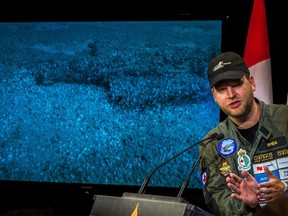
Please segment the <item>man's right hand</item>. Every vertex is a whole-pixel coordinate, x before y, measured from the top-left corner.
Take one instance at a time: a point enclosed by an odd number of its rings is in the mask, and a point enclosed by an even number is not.
[[[231,174],[226,178],[227,185],[232,191],[231,197],[242,202],[252,208],[256,208],[259,203],[259,201],[256,192],[258,188],[259,190],[259,186],[255,178],[248,173],[247,171],[243,170],[241,172],[243,178],[240,177],[233,173],[229,173]]]

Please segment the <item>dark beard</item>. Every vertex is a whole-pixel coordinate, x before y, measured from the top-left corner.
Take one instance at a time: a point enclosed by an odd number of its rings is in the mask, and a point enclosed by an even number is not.
[[[234,114],[228,110],[221,109],[226,115],[234,118],[240,118],[245,120],[249,114],[252,108],[254,99],[253,92],[251,91],[245,104],[244,105],[244,106],[241,113]]]

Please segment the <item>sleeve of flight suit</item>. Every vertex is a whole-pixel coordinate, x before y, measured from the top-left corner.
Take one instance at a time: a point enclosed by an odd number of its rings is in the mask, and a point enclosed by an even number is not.
[[[231,195],[231,191],[226,185],[226,178],[221,172],[220,168],[223,168],[223,160],[225,163],[226,159],[220,156],[217,151],[218,141],[213,141],[204,149],[202,154],[201,161],[199,166],[202,177],[203,185],[203,192],[206,206],[210,211],[216,215],[226,216],[237,215],[252,215],[253,210],[245,205],[239,201],[232,198]],[[204,145],[199,147],[200,153]]]

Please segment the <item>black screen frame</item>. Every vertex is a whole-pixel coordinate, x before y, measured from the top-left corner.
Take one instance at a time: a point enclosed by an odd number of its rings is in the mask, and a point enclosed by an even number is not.
[[[145,6],[146,12],[140,11],[141,7],[136,7],[132,10],[122,6],[118,11],[112,11],[110,6],[104,7],[102,6],[92,11],[88,5],[77,8],[55,9],[51,4],[48,8],[52,7],[51,11],[47,13],[47,9],[40,7],[33,10],[25,8],[21,13],[9,10],[5,15],[0,15],[0,22],[8,22],[51,21],[111,21],[116,20],[127,21],[136,20],[140,21],[151,20],[218,20],[222,21],[222,51],[230,49],[229,44],[229,29],[231,24],[227,18],[227,12],[229,5],[227,6],[215,2],[212,4],[208,1],[203,1],[193,6],[184,5],[176,7],[170,6],[168,8],[157,8],[148,5]],[[137,192],[140,186],[114,185],[98,185],[55,183],[43,182],[16,182],[4,181],[0,183],[4,195],[11,196],[11,200],[17,196],[23,197],[27,194],[32,192],[34,197],[45,196],[49,199],[57,194],[60,195],[59,200],[70,195],[79,197],[75,201],[75,203],[79,201],[84,205],[92,206],[94,194],[103,194],[121,196],[123,192]],[[190,188],[185,191],[183,195],[188,201],[193,199],[193,203],[201,207],[205,208],[201,202],[201,192],[197,189]],[[161,194],[169,195],[173,196],[177,194],[179,188],[148,187],[146,193]],[[198,194],[198,199],[190,198],[191,194]],[[211,10],[206,10],[208,4],[215,9]],[[37,200],[33,198],[33,203]],[[81,202],[79,199],[81,196]]]

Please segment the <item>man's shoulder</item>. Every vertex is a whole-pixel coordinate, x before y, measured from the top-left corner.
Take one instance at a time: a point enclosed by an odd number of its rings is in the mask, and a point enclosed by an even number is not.
[[[271,103],[273,104],[268,104],[263,101],[259,101],[260,106],[263,108],[271,109],[274,110],[272,109],[288,110],[288,104],[279,104]]]
[[[263,103],[262,107],[265,112],[263,113],[266,115],[268,115],[272,117],[273,118],[281,119],[283,120],[287,120],[288,118],[288,105],[282,104],[267,104]]]

